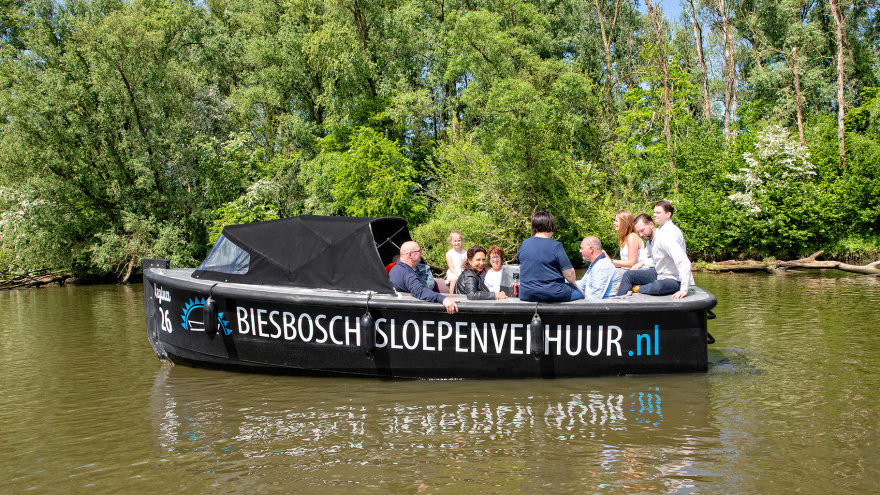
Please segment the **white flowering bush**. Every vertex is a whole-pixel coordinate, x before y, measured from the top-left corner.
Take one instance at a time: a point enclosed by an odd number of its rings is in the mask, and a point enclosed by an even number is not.
[[[58,240],[53,236],[51,227],[55,226],[58,220],[63,220],[53,206],[35,194],[31,188],[25,183],[21,188],[0,187],[0,274],[16,274],[30,268],[44,268],[46,264],[35,264],[34,260],[41,260],[45,263],[53,260],[46,260],[43,253],[48,249],[58,246]]]
[[[788,130],[778,125],[772,125],[756,135],[753,151],[743,153],[743,159],[746,166],[739,169],[739,173],[727,174],[727,179],[733,182],[733,192],[727,196],[727,202],[731,207],[730,229],[733,237],[741,240],[744,248],[753,251],[796,255],[818,248],[829,236],[828,215],[823,213],[831,209],[827,196],[815,179],[817,168],[810,160],[810,153]]]
[[[727,178],[740,186],[742,190],[727,196],[731,202],[745,209],[748,214],[755,216],[763,212],[767,201],[774,201],[777,194],[784,193],[795,183],[808,181],[811,176],[815,176],[815,166],[809,162],[810,153],[783,126],[773,125],[758,133],[754,153],[746,152],[743,156],[747,166],[740,169],[740,174],[728,174]]]

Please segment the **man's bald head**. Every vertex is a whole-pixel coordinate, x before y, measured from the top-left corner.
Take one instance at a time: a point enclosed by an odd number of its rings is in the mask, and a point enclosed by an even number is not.
[[[584,259],[591,262],[597,258],[602,252],[601,242],[596,236],[587,236],[582,240],[581,247],[581,254]]]
[[[421,259],[421,250],[418,244],[413,241],[407,241],[402,244],[400,250],[400,261],[414,268],[417,266]]]
[[[601,242],[599,238],[594,236],[587,236],[582,241],[586,246],[590,246],[594,248],[599,251],[602,251]]]

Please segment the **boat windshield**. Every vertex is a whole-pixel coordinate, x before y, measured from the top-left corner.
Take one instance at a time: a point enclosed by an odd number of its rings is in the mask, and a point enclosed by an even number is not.
[[[225,236],[221,235],[209,254],[198,268],[198,270],[205,270],[215,272],[231,274],[247,274],[250,262],[250,254],[226,238]]]

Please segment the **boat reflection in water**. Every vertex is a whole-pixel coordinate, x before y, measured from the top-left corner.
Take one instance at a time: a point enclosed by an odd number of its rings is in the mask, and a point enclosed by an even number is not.
[[[245,483],[250,487],[278,484],[288,489],[329,489],[355,485],[368,491],[417,492],[420,488],[454,484],[470,491],[515,490],[561,484],[590,489],[613,486],[665,492],[692,487],[696,478],[707,473],[694,468],[696,458],[705,458],[707,445],[717,443],[719,434],[708,419],[708,378],[702,375],[654,376],[544,381],[375,381],[218,373],[189,368],[164,366],[157,372],[151,400],[151,416],[163,457],[187,470],[210,475],[212,482]]]

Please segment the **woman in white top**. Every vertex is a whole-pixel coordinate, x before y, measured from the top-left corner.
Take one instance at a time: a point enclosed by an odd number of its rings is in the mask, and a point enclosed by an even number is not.
[[[644,242],[635,231],[634,224],[634,218],[631,212],[627,210],[618,210],[615,216],[614,226],[619,238],[620,253],[621,259],[612,261],[615,267],[628,270],[641,265],[646,257],[646,252]]]
[[[461,232],[457,230],[453,230],[448,236],[447,240],[453,248],[446,252],[446,260],[448,268],[446,276],[446,282],[450,288],[454,288],[456,282],[462,271],[462,265],[466,258],[467,252],[462,248],[463,238]]]
[[[485,273],[484,283],[491,292],[501,292],[501,285],[503,270],[502,264],[503,262],[504,253],[501,247],[493,244],[488,250],[490,267]]]

